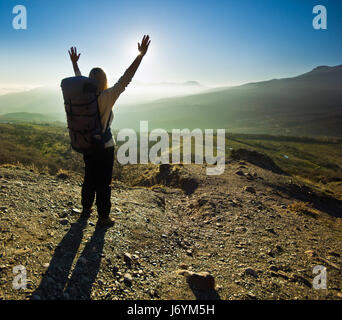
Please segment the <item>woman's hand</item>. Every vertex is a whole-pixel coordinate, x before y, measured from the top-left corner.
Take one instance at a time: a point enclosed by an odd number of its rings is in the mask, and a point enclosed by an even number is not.
[[[72,62],[73,67],[75,74],[75,76],[81,76],[81,73],[78,66],[78,63],[77,63],[81,54],[77,54],[77,50],[76,47],[71,47],[70,50],[68,50],[70,58]]]
[[[149,35],[143,35],[145,36],[143,38],[141,43],[142,44],[138,43],[138,49],[141,55],[144,56],[146,53],[148,49],[149,45],[151,41],[149,37]]]
[[[81,54],[79,54],[81,53],[77,54],[77,50],[76,47],[71,47],[70,50],[68,50],[70,58],[73,64],[74,62],[74,65],[78,61]]]

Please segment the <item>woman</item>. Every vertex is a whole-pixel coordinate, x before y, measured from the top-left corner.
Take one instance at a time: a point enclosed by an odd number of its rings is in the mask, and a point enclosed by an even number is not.
[[[114,158],[114,141],[112,137],[105,145],[104,150],[99,153],[82,156],[85,163],[85,171],[84,180],[82,188],[82,205],[83,207],[82,216],[89,217],[92,211],[92,206],[96,195],[96,204],[99,218],[98,223],[105,226],[112,226],[115,222],[109,217],[111,206],[111,188],[110,188]],[[112,87],[108,89],[106,73],[100,68],[93,68],[89,74],[89,78],[97,79],[99,83],[98,96],[98,104],[103,132],[110,128],[113,117],[112,109],[116,101],[120,95],[125,89],[132,79],[143,58],[147,51],[151,41],[148,35],[143,37],[141,44],[138,43],[139,54],[131,65],[117,83]],[[76,47],[72,47],[69,51],[70,58],[72,62],[74,71],[76,76],[82,76],[78,66],[78,61],[80,56],[77,52]]]

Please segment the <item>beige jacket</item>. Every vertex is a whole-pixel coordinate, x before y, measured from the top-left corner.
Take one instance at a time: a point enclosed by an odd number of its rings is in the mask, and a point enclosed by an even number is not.
[[[99,95],[98,100],[99,111],[100,115],[103,132],[107,129],[107,122],[110,129],[114,116],[112,110],[114,105],[116,101],[120,95],[125,89],[132,79],[135,72],[127,70],[124,74],[115,85],[105,90]],[[116,145],[113,138],[105,144],[105,148],[107,148]],[[81,72],[77,71],[79,72],[75,72],[75,76],[81,76]]]

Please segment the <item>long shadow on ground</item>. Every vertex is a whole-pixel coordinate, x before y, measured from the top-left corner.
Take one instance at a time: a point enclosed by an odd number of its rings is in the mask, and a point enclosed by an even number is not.
[[[107,229],[102,227],[97,226],[91,239],[87,243],[80,257],[77,262],[71,277],[69,277],[73,262],[75,258],[83,237],[83,231],[87,224],[87,219],[83,218],[79,218],[72,226],[56,248],[53,256],[39,286],[31,296],[31,300],[38,299],[44,300],[59,299],[90,299],[91,289],[99,270],[103,249],[105,233]]]
[[[99,227],[98,224],[91,238],[87,243],[80,257],[77,262],[74,270],[65,290],[65,296],[69,299],[83,300],[84,299],[90,299],[92,286],[97,276],[100,266],[102,255],[104,243],[104,239],[107,228],[103,227]]]

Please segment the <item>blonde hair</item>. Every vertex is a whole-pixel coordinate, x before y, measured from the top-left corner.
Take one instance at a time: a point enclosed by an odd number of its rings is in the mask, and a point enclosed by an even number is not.
[[[100,68],[96,67],[91,70],[89,74],[89,78],[95,79],[99,81],[99,86],[98,93],[100,93],[107,89],[108,88],[107,77],[104,71]]]

